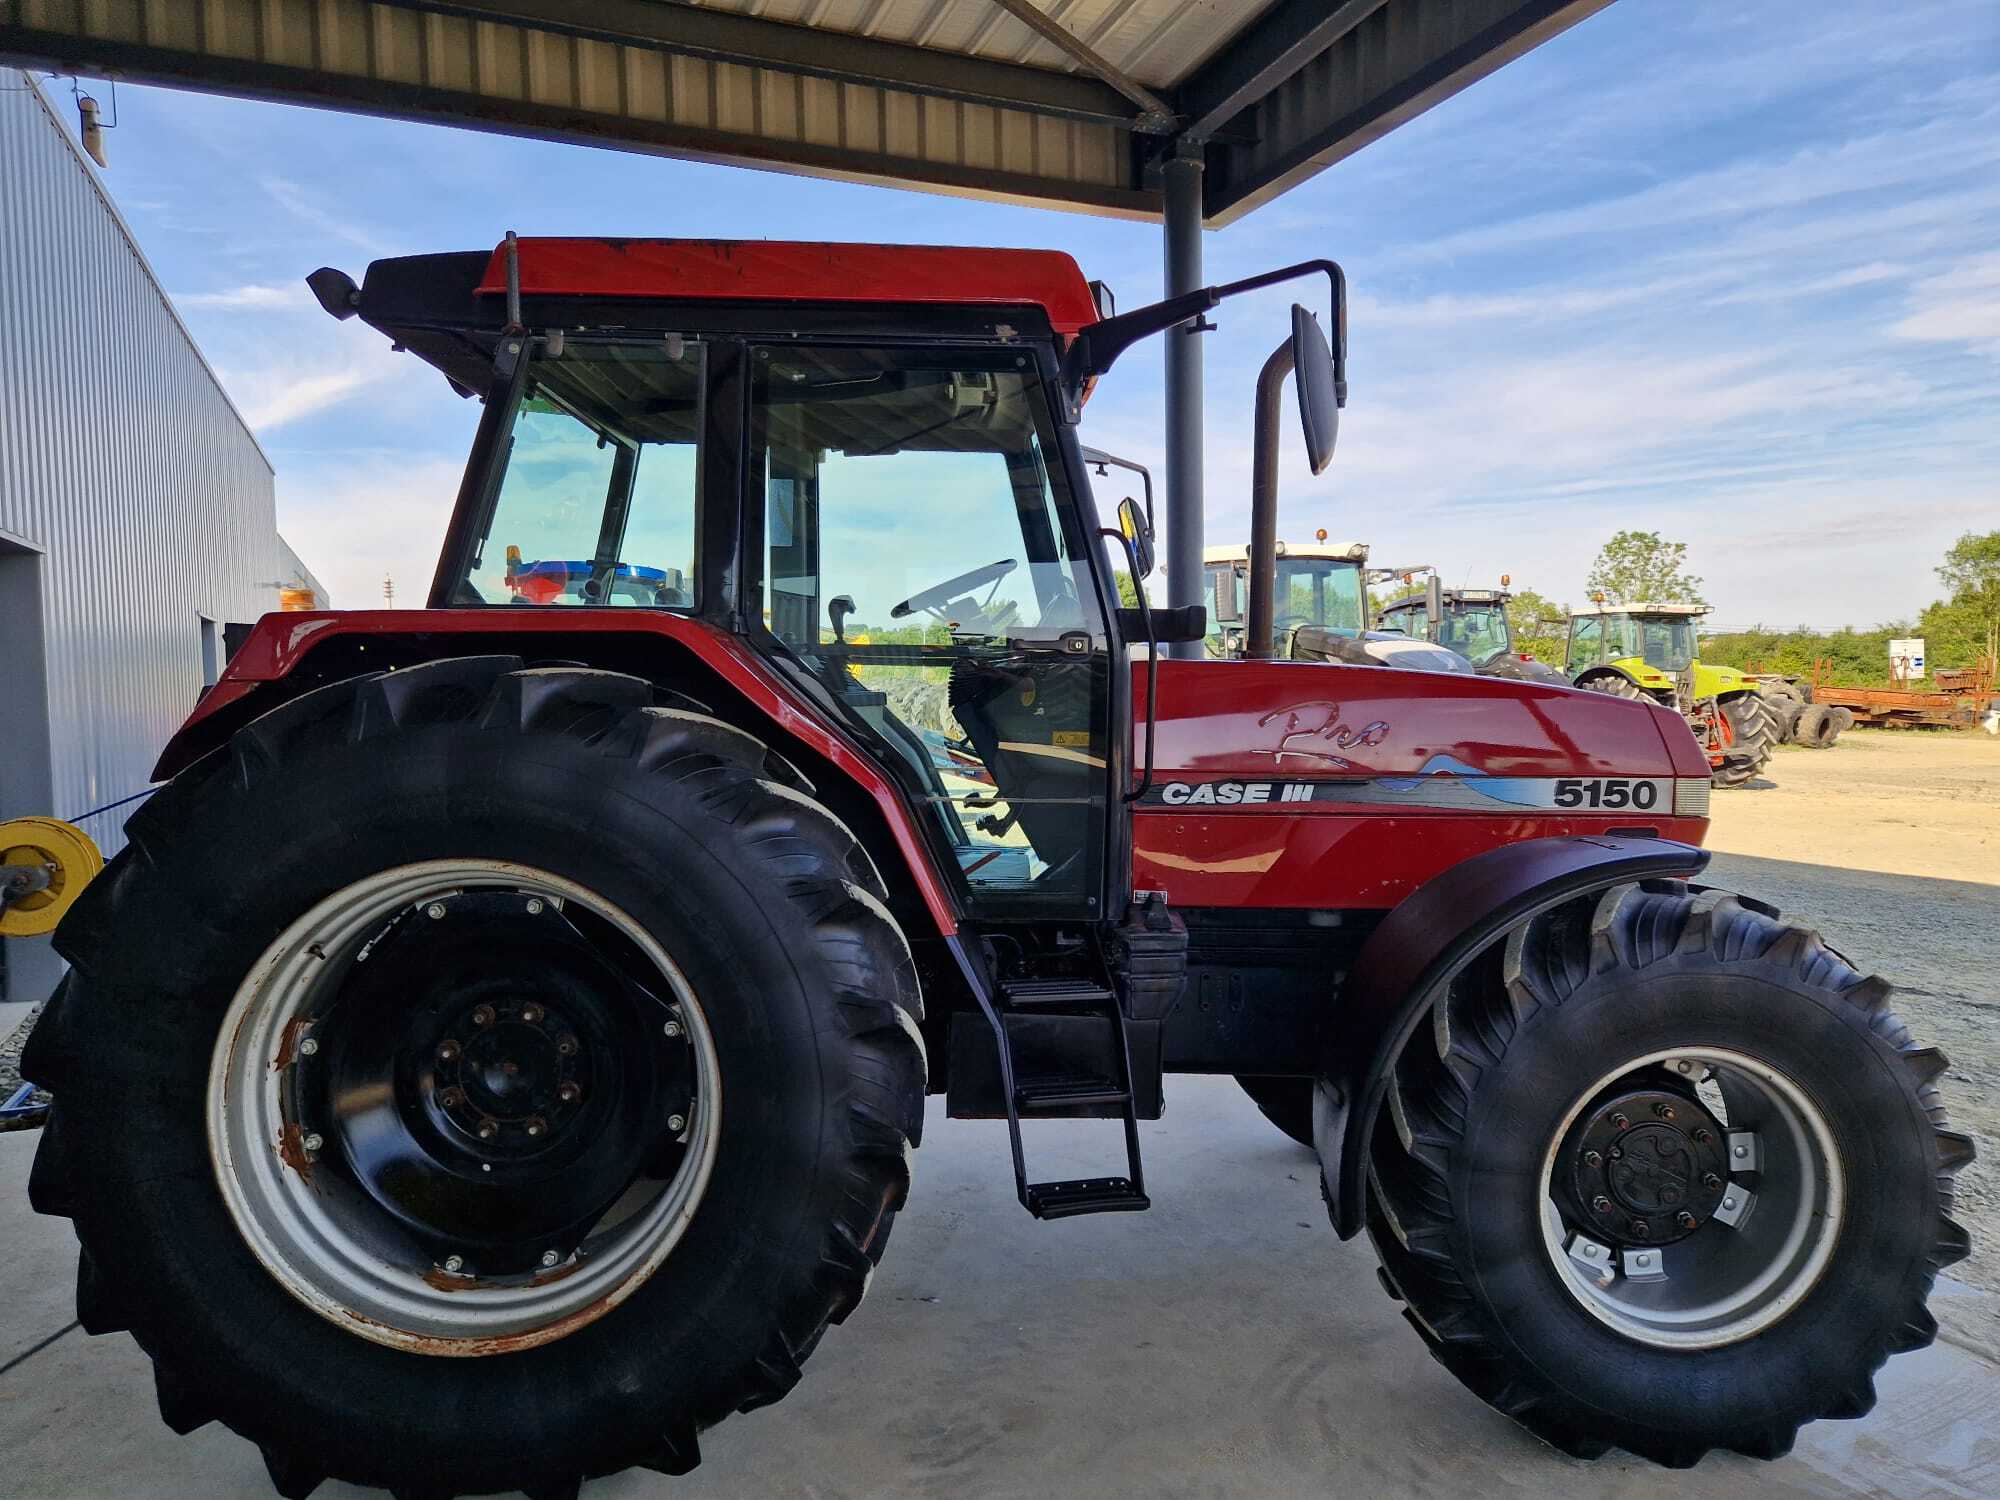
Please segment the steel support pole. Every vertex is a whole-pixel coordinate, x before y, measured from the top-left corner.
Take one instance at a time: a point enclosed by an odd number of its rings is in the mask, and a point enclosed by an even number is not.
[[[1167,565],[1167,602],[1171,607],[1198,604],[1203,600],[1201,568],[1204,539],[1203,506],[1202,337],[1185,325],[1165,331],[1165,545]],[[1170,297],[1200,289],[1202,281],[1203,163],[1199,156],[1175,157],[1164,164],[1164,251],[1165,295]],[[1176,643],[1169,649],[1173,656],[1197,658],[1205,654],[1201,641]]]

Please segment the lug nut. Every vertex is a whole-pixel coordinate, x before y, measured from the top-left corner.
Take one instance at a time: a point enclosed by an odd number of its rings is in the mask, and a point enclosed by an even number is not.
[[[1630,1127],[1630,1118],[1621,1112],[1611,1115],[1611,1122],[1614,1128],[1622,1131]]]
[[[558,1055],[571,1056],[577,1051],[578,1045],[576,1039],[572,1036],[565,1035],[558,1040],[557,1047]]]
[[[559,1264],[561,1258],[558,1251],[551,1249],[544,1252],[540,1258],[541,1265],[545,1268],[552,1268]]]
[[[677,1133],[684,1129],[686,1124],[685,1117],[679,1114],[669,1116],[667,1123],[670,1130]]]
[[[524,1128],[527,1135],[533,1139],[544,1133],[546,1127],[544,1121],[539,1117],[533,1117],[527,1121]]]
[[[456,1060],[461,1052],[458,1045],[454,1040],[448,1040],[441,1044],[438,1050],[438,1056],[441,1061],[449,1063]]]
[[[1697,1143],[1707,1145],[1713,1142],[1713,1133],[1705,1127],[1697,1127],[1692,1133],[1694,1139]]]
[[[448,1273],[455,1274],[462,1272],[464,1266],[464,1262],[461,1256],[454,1254],[446,1257],[443,1263],[443,1267]]]
[[[1650,1225],[1644,1219],[1635,1219],[1629,1222],[1629,1230],[1636,1237],[1646,1237],[1650,1232]]]
[[[1671,1123],[1676,1117],[1676,1111],[1670,1104],[1660,1103],[1655,1106],[1655,1113],[1661,1119]]]
[[[442,1106],[448,1109],[455,1109],[463,1103],[463,1093],[458,1087],[451,1087],[440,1092],[439,1099]]]
[[[481,1122],[477,1129],[477,1134],[480,1139],[490,1141],[498,1135],[498,1125],[490,1119]]]
[[[1704,1174],[1702,1181],[1705,1188],[1710,1191],[1719,1190],[1723,1185],[1722,1180],[1717,1174],[1711,1172]]]
[[[298,1051],[301,1056],[315,1056],[319,1049],[319,1045],[315,1038],[307,1037],[300,1042]]]
[[[565,1081],[559,1086],[558,1093],[559,1098],[566,1103],[574,1102],[581,1096],[581,1088],[573,1081]]]
[[[1600,1167],[1603,1163],[1604,1159],[1601,1153],[1595,1150],[1589,1150],[1584,1155],[1585,1164],[1593,1168]]]
[[[492,1007],[486,1004],[480,1004],[472,1013],[471,1018],[475,1025],[483,1027],[493,1024],[495,1017],[495,1013]]]
[[[1609,1158],[1614,1161],[1623,1159],[1625,1153],[1622,1147],[1614,1145],[1609,1148],[1608,1153]]]
[[[526,1024],[538,1024],[545,1014],[541,1006],[531,1003],[522,1007],[521,1018]]]
[[[317,1133],[308,1133],[303,1138],[301,1143],[305,1151],[309,1153],[315,1153],[321,1150],[324,1144],[323,1137]]]
[[[663,1032],[669,1038],[678,1038],[682,1033],[682,1027],[678,1021],[669,1019],[664,1025]]]
[[[1614,1206],[1608,1196],[1598,1195],[1592,1199],[1592,1207],[1594,1211],[1601,1214],[1610,1212]]]
[[[545,904],[540,898],[530,897],[526,904],[526,910],[529,915],[540,915],[545,908]]]
[[[425,907],[426,916],[433,920],[442,920],[446,914],[446,907],[441,903],[433,902]]]
[[[1699,1222],[1691,1212],[1684,1210],[1677,1215],[1677,1222],[1682,1229],[1693,1230],[1698,1227]]]
[[[1684,1075],[1692,1074],[1693,1066],[1691,1062],[1684,1059],[1676,1062],[1676,1068],[1678,1072]]]

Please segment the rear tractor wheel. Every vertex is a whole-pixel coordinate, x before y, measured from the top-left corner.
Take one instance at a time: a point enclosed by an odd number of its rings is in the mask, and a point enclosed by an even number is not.
[[[273,710],[165,789],[127,826],[130,842],[58,929],[74,971],[34,1034],[23,1068],[57,1096],[30,1182],[36,1209],[73,1218],[81,1246],[77,1315],[90,1334],[129,1329],[153,1358],[162,1418],[181,1433],[218,1419],[260,1445],[279,1493],[304,1497],[328,1476],[427,1497],[510,1490],[573,1497],[582,1478],[638,1465],[679,1473],[696,1463],[698,1429],[786,1394],[822,1333],[858,1303],[904,1195],[926,1087],[914,969],[869,857],[760,742],[711,718],[654,706],[651,686],[631,677],[478,657],[337,683]]]
[[[1524,926],[1467,970],[1399,1061],[1389,1104],[1373,1135],[1368,1226],[1391,1285],[1435,1357],[1485,1400],[1573,1456],[1596,1457],[1614,1445],[1677,1468],[1718,1447],[1768,1459],[1785,1453],[1805,1421],[1863,1415],[1874,1403],[1873,1373],[1888,1355],[1928,1345],[1936,1330],[1925,1303],[1936,1273],[1968,1253],[1967,1234],[1950,1217],[1954,1176],[1972,1157],[1971,1139],[1948,1130],[1936,1083],[1946,1059],[1912,1042],[1881,980],[1862,977],[1815,936],[1728,896],[1629,886],[1566,904]]]
[[[1585,675],[1575,685],[1584,689],[1601,692],[1635,701],[1644,701],[1652,697],[1621,672],[1613,671],[1601,671]]]
[[[1720,742],[1720,762],[1712,760],[1712,783],[1719,787],[1739,787],[1749,782],[1766,766],[1779,739],[1779,722],[1772,706],[1760,693],[1746,692],[1721,697],[1714,702],[1716,736]]]

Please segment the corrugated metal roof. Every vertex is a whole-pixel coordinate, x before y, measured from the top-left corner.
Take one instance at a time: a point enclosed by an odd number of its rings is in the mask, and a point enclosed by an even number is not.
[[[1205,211],[1212,224],[1238,216],[1606,4],[1609,0],[209,0],[143,4],[16,0],[0,11],[0,59],[679,155],[1137,217],[1160,215],[1159,164],[1170,155],[1199,155],[1208,165]]]

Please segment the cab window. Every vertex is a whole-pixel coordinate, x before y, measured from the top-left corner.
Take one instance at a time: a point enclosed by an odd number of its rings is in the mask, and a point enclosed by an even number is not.
[[[701,347],[678,339],[627,343],[568,340],[561,356],[536,355],[527,372],[494,492],[467,566],[452,595],[455,604],[693,608],[695,600],[695,525],[701,403]]]
[[[1075,900],[1099,880],[1108,784],[1109,680],[1107,632],[1078,517],[1055,450],[1052,414],[1032,359],[1005,350],[888,351],[786,346],[753,351],[753,473],[762,490],[762,602],[769,647],[808,670],[932,814],[931,832],[974,894],[998,905]]]

